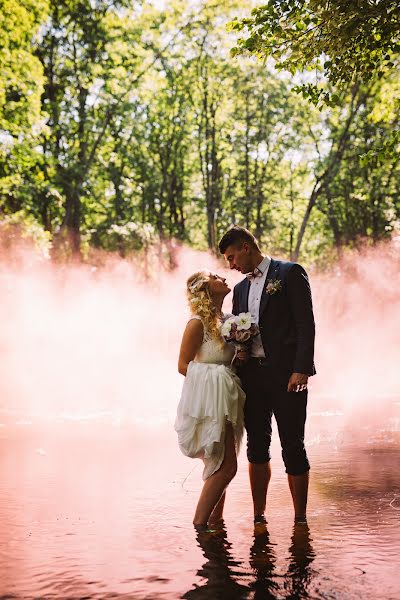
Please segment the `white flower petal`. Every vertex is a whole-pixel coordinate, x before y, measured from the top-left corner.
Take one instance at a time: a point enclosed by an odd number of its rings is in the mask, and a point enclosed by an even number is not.
[[[250,328],[251,326],[252,321],[252,317],[250,312],[244,313],[245,312],[238,314],[236,322],[238,331],[239,330],[246,330]]]

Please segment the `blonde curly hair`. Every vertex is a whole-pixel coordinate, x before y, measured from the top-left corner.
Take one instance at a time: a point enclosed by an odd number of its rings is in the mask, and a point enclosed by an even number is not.
[[[200,317],[203,323],[204,327],[211,336],[213,338],[219,341],[223,344],[223,339],[221,335],[220,324],[220,319],[217,310],[209,292],[208,283],[211,273],[207,271],[199,271],[189,277],[186,284],[187,288],[187,297],[189,302],[189,306],[192,314]]]

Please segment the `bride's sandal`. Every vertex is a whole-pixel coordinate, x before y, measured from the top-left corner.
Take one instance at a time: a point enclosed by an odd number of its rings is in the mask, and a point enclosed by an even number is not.
[[[195,529],[198,534],[203,533],[214,533],[217,531],[214,529],[209,528],[208,524],[195,524],[194,527]]]
[[[210,522],[208,524],[208,530],[213,532],[220,533],[224,532],[225,530],[225,522],[223,518]]]
[[[267,531],[267,521],[264,515],[256,515],[254,518],[254,532],[255,536],[263,534]]]

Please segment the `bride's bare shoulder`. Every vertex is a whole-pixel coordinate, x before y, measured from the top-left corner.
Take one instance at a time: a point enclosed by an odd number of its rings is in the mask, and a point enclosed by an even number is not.
[[[201,319],[194,318],[190,318],[186,325],[183,333],[182,342],[182,347],[197,348],[202,344],[204,337],[204,331],[203,324]]]
[[[196,315],[192,315],[188,321],[186,325],[186,327],[185,331],[190,333],[199,334],[203,334],[204,330],[204,326],[201,318]]]

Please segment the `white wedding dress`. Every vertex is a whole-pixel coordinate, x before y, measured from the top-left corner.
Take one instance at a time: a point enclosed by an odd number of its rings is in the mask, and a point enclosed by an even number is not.
[[[230,367],[234,351],[233,347],[226,343],[222,346],[220,342],[212,338],[205,329],[202,344],[194,360],[189,363],[178,408],[175,424],[180,448],[183,454],[189,457],[203,458],[205,465],[203,476],[203,481],[218,470],[224,458],[225,448],[224,442],[226,422],[229,421],[233,427],[237,452],[238,452],[243,433],[243,409],[245,398],[245,394],[241,388],[239,379]]]

